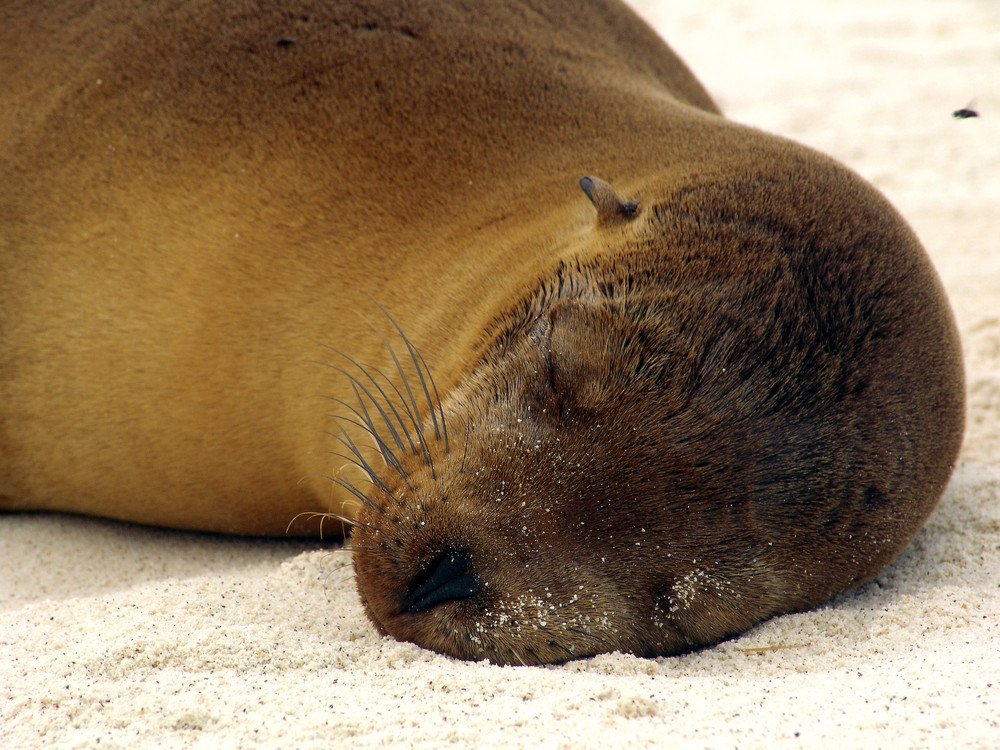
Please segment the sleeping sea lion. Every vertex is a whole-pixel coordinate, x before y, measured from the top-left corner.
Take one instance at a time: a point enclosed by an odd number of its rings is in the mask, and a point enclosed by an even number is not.
[[[719,641],[773,615],[809,608],[877,574],[907,543],[937,502],[953,467],[963,431],[963,374],[955,325],[939,281],[915,235],[876,190],[838,163],[799,145],[727,121],[685,66],[643,22],[615,0],[226,1],[13,0],[0,6],[0,175],[0,496],[3,508],[67,511],[180,528],[230,533],[315,535],[330,516],[350,525],[360,597],[378,630],[454,656],[505,663],[550,662],[615,650],[646,655],[670,654]]]

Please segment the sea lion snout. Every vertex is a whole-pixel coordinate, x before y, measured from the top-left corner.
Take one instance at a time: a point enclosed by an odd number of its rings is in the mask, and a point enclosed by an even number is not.
[[[415,575],[409,586],[410,591],[401,603],[404,612],[411,614],[420,612],[438,604],[451,601],[459,601],[472,597],[481,591],[482,585],[477,576],[467,572],[469,565],[469,553],[464,550],[446,550]]]

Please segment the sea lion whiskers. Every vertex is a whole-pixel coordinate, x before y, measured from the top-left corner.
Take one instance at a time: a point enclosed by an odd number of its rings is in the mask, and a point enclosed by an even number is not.
[[[396,456],[382,438],[375,432],[358,412],[354,412],[362,421],[360,422],[342,414],[327,414],[328,417],[352,424],[365,432],[375,440],[375,446],[364,446],[372,449],[378,454],[384,464],[393,468],[402,473],[406,473],[396,458]],[[350,405],[345,404],[346,408],[353,410]],[[341,403],[345,403],[337,399],[333,399]]]
[[[416,349],[416,354],[427,375],[429,381],[434,394],[434,398],[437,404],[440,415],[443,435],[445,446],[445,454],[450,453],[450,448],[447,427],[447,423],[445,419],[443,408],[436,384],[430,370],[425,361],[421,352]],[[417,370],[426,394],[427,389],[419,370]],[[430,403],[429,394],[427,394],[432,416],[434,416],[433,404]],[[412,349],[408,341],[404,336],[404,342]]]
[[[337,485],[343,488],[361,500],[364,505],[377,509],[380,513],[385,514],[385,509],[380,505],[366,496],[365,494],[358,489],[350,482],[341,478],[328,475],[323,475],[325,479],[328,479]],[[365,524],[357,524],[362,525],[368,526]]]
[[[369,484],[374,486],[374,483],[364,468],[358,462],[343,454],[333,451],[326,451],[325,454],[336,456],[345,459],[347,462],[334,471],[334,475],[346,481],[360,491],[356,484],[348,479],[344,478],[344,469],[350,466],[359,470]],[[362,505],[351,504],[348,500],[341,500],[342,513],[349,514],[351,518],[356,518]]]
[[[406,473],[392,449],[380,436],[370,416],[358,389],[358,385],[352,382],[352,389],[361,409],[360,413],[348,406],[351,411],[363,420],[363,425],[341,415],[334,418],[343,419],[357,425],[368,432],[376,442],[376,446],[386,464],[394,466],[405,479]],[[406,451],[388,419],[378,403],[372,401],[385,420],[400,451]],[[371,394],[361,388],[371,400]]]
[[[418,442],[422,442],[422,430],[419,425],[419,420],[413,413],[408,403],[396,384],[383,372],[376,368],[372,368],[376,374],[380,376],[392,388],[399,400],[399,404],[414,427]],[[404,432],[411,446],[412,452],[415,456],[420,454],[409,435],[404,426]],[[402,420],[400,417],[400,422],[402,426]]]
[[[326,433],[341,441],[352,453],[362,465],[362,467],[370,477],[373,484],[379,487],[391,497],[394,495],[386,484],[380,479],[375,471],[361,454],[360,450],[347,433],[343,426],[338,424],[341,430],[342,436],[338,436],[332,433]],[[384,509],[376,504],[374,505],[384,513]]]
[[[393,348],[384,335],[369,320],[359,313],[359,317],[367,323],[381,340],[393,361],[410,401],[408,406],[407,400],[388,376],[379,370],[375,371],[389,382],[399,397],[401,403],[412,423],[422,454],[425,465],[429,466],[434,476],[434,469],[433,460],[427,447],[424,432],[419,420],[419,409],[409,384],[409,379],[398,358]],[[418,369],[418,377],[422,378]],[[433,406],[431,410],[433,417]],[[418,452],[414,448],[414,453]]]
[[[361,422],[339,415],[328,415],[355,425],[369,434],[376,443],[376,448],[386,465],[392,467],[402,478],[409,488],[413,489],[408,480],[408,474],[399,459],[379,433],[361,395],[363,393],[377,410],[389,431],[399,450],[405,453],[406,449],[388,415],[372,392],[352,374],[340,366],[329,363],[320,363],[345,375],[349,380],[360,411],[349,403],[336,397],[326,396],[329,400],[342,405],[357,417]],[[404,434],[414,453],[417,452],[401,418],[386,393],[365,368],[347,355],[331,347],[327,347],[352,363],[369,378],[399,422]],[[372,468],[365,462],[366,472]],[[426,462],[426,448],[424,448]]]
[[[366,479],[370,484],[374,484],[374,483],[364,466],[363,466],[354,459],[341,453],[334,451],[324,451],[323,454],[336,456],[344,459],[357,468],[365,475]],[[336,437],[328,432],[325,434]],[[342,473],[343,466],[338,471]]]
[[[369,528],[373,528],[369,524],[359,521],[355,518],[331,512],[323,512],[306,511],[297,514],[290,520],[286,529],[286,533],[299,518],[320,519],[319,530],[319,538],[323,539],[323,522],[327,519],[332,519],[350,527],[364,526]]]
[[[408,480],[409,475],[399,460],[386,443],[367,425],[343,415],[330,415],[332,418],[352,424],[367,432],[373,437],[376,442],[374,448],[379,454],[386,466],[390,467],[396,471],[411,490],[413,489]],[[375,484],[374,479],[371,484]]]
[[[394,391],[399,398],[401,405],[414,428],[419,433],[420,429],[419,424],[407,404],[398,387],[381,370],[362,365],[347,354],[329,345],[323,345],[351,363],[369,379],[382,397],[386,405],[392,412],[410,447],[411,453],[417,454],[418,452],[403,419],[397,410],[392,400],[371,374],[369,368],[383,378]],[[382,414],[400,449],[405,451],[386,415]],[[359,382],[348,373],[341,369],[352,381],[360,386]],[[377,408],[380,408],[370,393],[367,393]]]
[[[324,365],[340,372],[349,378],[354,394],[361,409],[361,413],[349,404],[338,398],[327,397],[351,410],[356,415],[368,426],[364,428],[381,442],[380,438],[376,434],[374,424],[360,395],[359,390],[365,394],[379,412],[399,450],[405,452],[405,448],[388,416],[377,400],[360,381],[344,369],[336,365],[327,363]],[[376,383],[376,387],[389,402],[381,388]]]
[[[438,428],[437,417],[427,384],[427,380],[429,380],[435,395],[440,415],[446,453],[450,452],[448,441],[447,428],[442,406],[433,377],[422,356],[415,348],[394,318],[371,296],[367,295],[372,302],[378,307],[393,325],[410,353],[419,380],[429,407],[436,438],[441,441],[442,435]],[[408,382],[393,353],[393,358],[396,362],[408,392],[413,400]],[[421,363],[427,374],[426,380],[421,371]],[[414,405],[415,412],[419,413],[414,400]]]
[[[324,434],[335,439],[349,449],[356,458],[355,465],[359,467],[368,477],[370,483],[374,485],[377,481],[373,468],[360,454],[360,450],[348,436],[345,440],[346,432],[339,426],[343,435],[339,435],[329,431],[325,431]],[[327,453],[344,458],[349,458],[342,454],[330,451],[327,451]],[[378,450],[374,447],[373,450]]]

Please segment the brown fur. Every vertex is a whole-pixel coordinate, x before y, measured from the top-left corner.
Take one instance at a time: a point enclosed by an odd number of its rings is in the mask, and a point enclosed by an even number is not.
[[[805,148],[726,121],[682,63],[631,12],[614,2],[274,2],[15,2],[3,4],[0,109],[0,498],[5,508],[75,511],[180,528],[277,535],[302,511],[355,515],[364,497],[353,538],[361,597],[380,630],[446,653],[507,663],[552,661],[612,650],[661,655],[716,641],[774,614],[806,608],[872,576],[901,550],[934,506],[950,474],[962,435],[963,379],[956,331],[939,282],[913,234],[878,193],[843,167]],[[424,394],[405,344],[389,335],[415,399],[380,377],[396,368],[376,328],[393,333],[371,298],[389,311],[429,365],[438,388]],[[573,182],[583,173],[607,178],[632,207],[599,180],[584,184],[599,214]],[[298,516],[292,531],[315,535],[318,521]],[[380,421],[376,402],[386,410],[396,436]]]

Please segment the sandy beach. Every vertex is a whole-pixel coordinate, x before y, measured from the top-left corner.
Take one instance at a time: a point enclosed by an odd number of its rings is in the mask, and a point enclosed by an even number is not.
[[[245,747],[806,748],[1000,748],[1000,5],[986,0],[824,0],[814,3],[648,0],[635,6],[689,64],[730,118],[810,145],[847,163],[886,194],[920,235],[949,292],[963,340],[968,382],[968,427],[960,462],[940,505],[910,546],[875,580],[815,611],[776,618],[729,642],[682,657],[651,659],[612,654],[551,667],[508,667],[462,662],[378,636],[359,604],[349,555],[332,543],[254,540],[182,533],[74,517],[32,514],[0,516],[0,747]],[[954,119],[951,112],[972,103],[980,118]]]

